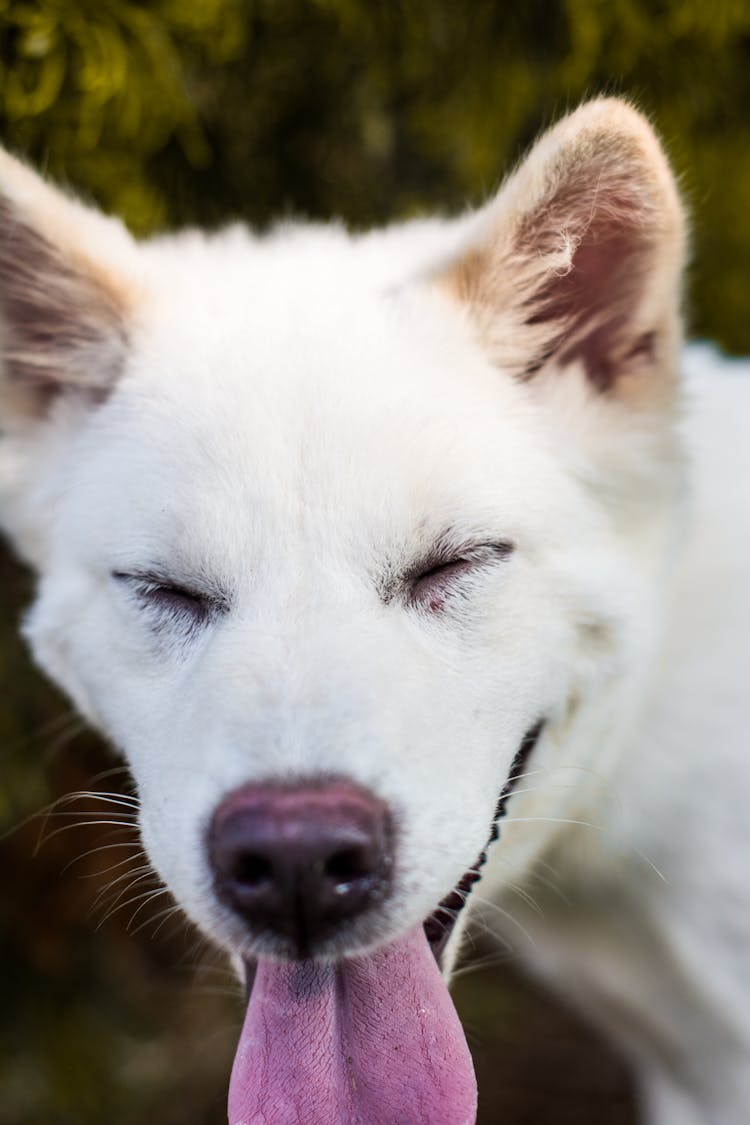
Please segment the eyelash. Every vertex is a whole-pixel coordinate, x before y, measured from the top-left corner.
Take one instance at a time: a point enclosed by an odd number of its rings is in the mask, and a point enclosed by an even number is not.
[[[193,589],[155,577],[123,572],[113,572],[113,578],[117,581],[125,584],[146,609],[163,618],[170,618],[187,623],[192,627],[197,627],[205,623],[211,616],[225,612],[228,607],[223,599],[213,594]]]
[[[466,549],[456,556],[424,562],[407,574],[406,583],[409,603],[435,614],[443,609],[454,588],[481,569],[493,563],[507,559],[514,549],[514,545],[507,540],[496,543],[477,545]]]

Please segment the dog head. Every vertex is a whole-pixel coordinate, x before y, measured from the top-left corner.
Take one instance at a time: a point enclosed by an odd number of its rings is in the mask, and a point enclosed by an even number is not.
[[[41,665],[128,758],[141,800],[141,832],[151,861],[187,912],[212,937],[240,956],[331,958],[383,946],[423,923],[476,863],[520,745],[544,722],[539,761],[564,758],[564,732],[578,724],[577,764],[588,764],[603,686],[629,682],[650,642],[642,627],[665,549],[678,461],[673,434],[683,213],[667,163],[646,121],[627,105],[608,99],[586,105],[549,131],[486,207],[451,222],[414,222],[373,235],[351,236],[336,227],[284,227],[264,240],[236,229],[135,243],[116,221],[81,207],[6,155],[0,163],[1,510],[6,531],[40,576],[25,632]],[[299,856],[313,857],[320,877],[301,890]]]

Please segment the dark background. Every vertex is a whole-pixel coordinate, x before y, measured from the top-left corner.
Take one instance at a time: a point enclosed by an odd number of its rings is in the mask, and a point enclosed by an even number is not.
[[[279,216],[340,217],[356,227],[437,208],[450,211],[486,197],[539,130],[588,94],[626,93],[651,115],[663,136],[694,217],[693,262],[687,302],[691,329],[735,352],[750,352],[750,142],[750,4],[737,0],[550,0],[386,2],[375,0],[164,0],[148,4],[125,0],[0,0],[0,134],[6,145],[107,209],[122,214],[137,233],[187,224],[215,225],[240,216],[261,227]],[[224,1098],[241,1009],[230,974],[159,896],[151,902],[148,877],[126,890],[140,863],[135,836],[128,824],[85,824],[115,820],[118,809],[78,800],[55,811],[76,814],[25,820],[62,793],[91,787],[127,791],[128,781],[116,762],[34,672],[15,632],[32,584],[21,568],[0,551],[0,1125],[225,1125]],[[521,980],[507,964],[461,976],[455,992],[479,1069],[482,1125],[625,1125],[634,1121],[625,1074],[584,1029]]]

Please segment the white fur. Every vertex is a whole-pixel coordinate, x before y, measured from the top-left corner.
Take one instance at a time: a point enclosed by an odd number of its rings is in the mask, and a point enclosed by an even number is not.
[[[236,228],[213,238],[192,234],[135,247],[119,229],[84,248],[122,293],[128,358],[106,401],[93,406],[78,387],[41,409],[6,405],[0,449],[0,511],[7,530],[40,574],[39,591],[24,628],[39,662],[128,758],[142,801],[142,834],[150,859],[192,919],[231,952],[248,947],[246,935],[213,894],[203,837],[221,797],[244,782],[323,772],[349,775],[391,802],[400,826],[395,892],[374,922],[352,927],[331,954],[393,939],[430,914],[486,843],[497,799],[524,733],[543,717],[546,728],[516,795],[482,886],[516,918],[505,934],[537,969],[615,1033],[640,1066],[646,1108],[654,1125],[741,1125],[750,1104],[750,765],[747,757],[748,555],[750,372],[703,347],[686,352],[683,405],[672,402],[682,228],[672,182],[648,125],[619,102],[586,106],[547,137],[494,205],[453,223],[416,223],[356,238],[335,227],[287,228],[261,241]],[[552,353],[526,382],[515,377],[514,357],[540,352],[546,321],[524,334],[523,306],[513,306],[515,268],[524,299],[568,273],[594,219],[573,216],[549,263],[514,239],[530,214],[554,215],[571,169],[590,159],[616,226],[637,212],[632,229],[650,254],[648,274],[620,332],[659,331],[658,365],[615,341],[627,373],[606,393],[591,387],[581,360]],[[457,546],[511,540],[513,555],[484,560],[438,614],[410,604],[397,577],[450,529]],[[113,573],[142,569],[220,588],[229,613],[192,632],[155,619]],[[63,202],[10,162],[1,169],[28,221],[53,240]],[[543,919],[526,909],[512,887],[520,883],[543,905]],[[623,212],[621,161],[627,157],[634,190]],[[537,877],[550,864],[570,907]],[[396,575],[396,594],[383,597],[383,575]],[[477,244],[491,262],[474,263]]]

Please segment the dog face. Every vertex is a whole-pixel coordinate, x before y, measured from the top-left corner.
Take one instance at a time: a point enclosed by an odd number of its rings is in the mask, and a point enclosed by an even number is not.
[[[243,813],[297,831],[292,792],[325,789],[320,824],[348,808],[345,830],[379,840],[377,891],[314,936],[309,953],[323,959],[384,945],[426,920],[472,866],[488,839],[498,799],[524,737],[542,721],[541,760],[564,761],[564,732],[591,722],[603,685],[622,680],[649,642],[630,622],[642,619],[658,569],[675,478],[671,425],[683,223],[670,174],[647,124],[621,102],[587,105],[552,131],[486,208],[450,224],[419,223],[359,239],[330,228],[292,228],[260,241],[236,231],[135,245],[116,224],[81,209],[5,157],[0,278],[5,362],[1,477],[4,525],[39,573],[38,595],[25,627],[38,661],[127,757],[140,795],[142,835],[151,861],[189,915],[220,943],[241,956],[295,956],[294,939],[283,928],[257,924],[217,882],[216,833],[226,842],[237,793]]]

